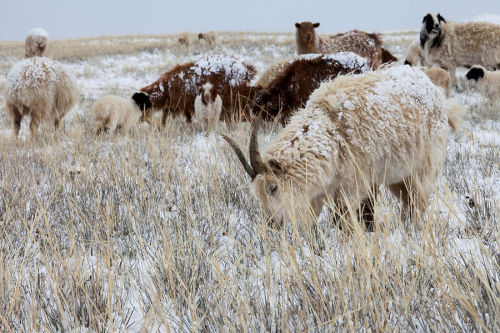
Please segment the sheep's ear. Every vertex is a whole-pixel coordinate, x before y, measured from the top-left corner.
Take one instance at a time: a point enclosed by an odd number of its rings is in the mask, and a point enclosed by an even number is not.
[[[285,172],[285,170],[283,164],[278,161],[274,159],[270,159],[268,162],[268,164],[272,172],[277,176],[283,175]]]
[[[295,23],[295,26],[296,28],[300,28],[301,24],[299,23]]]
[[[441,22],[441,21],[445,23],[446,23],[446,20],[438,13],[437,17],[439,22]]]
[[[143,110],[147,110],[152,108],[152,104],[150,100],[148,95],[142,92],[136,92],[132,97],[132,98],[142,111]]]
[[[320,26],[320,23],[318,22],[316,23],[315,24],[314,22],[313,27],[316,28]]]
[[[423,23],[425,23],[430,20],[432,21],[432,15],[430,14],[428,14],[424,16],[422,22]]]

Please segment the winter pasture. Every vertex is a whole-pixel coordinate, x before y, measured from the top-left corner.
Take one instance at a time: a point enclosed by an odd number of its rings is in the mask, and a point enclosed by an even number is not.
[[[96,138],[89,113],[94,101],[105,95],[131,96],[136,90],[156,80],[161,73],[202,54],[235,54],[261,71],[274,62],[294,55],[295,47],[293,34],[220,33],[215,50],[196,41],[189,48],[177,45],[177,36],[122,36],[50,41],[45,56],[61,61],[76,77],[81,94],[79,102],[64,119],[64,127],[57,138],[46,133],[39,142],[31,142],[27,124],[22,123],[20,143],[12,141],[11,121],[5,111],[3,95],[0,102],[0,332],[57,331],[99,332],[110,331],[228,332],[233,331],[500,331],[500,110],[495,110],[464,78],[465,68],[458,73],[459,87],[452,94],[469,112],[462,130],[450,136],[446,165],[433,193],[426,216],[416,216],[411,223],[401,222],[399,203],[383,190],[375,206],[376,232],[367,234],[359,228],[347,236],[335,228],[332,209],[325,209],[318,220],[293,220],[280,230],[270,229],[257,202],[243,186],[249,179],[231,149],[217,133],[198,134],[180,118],[168,119],[165,129],[159,131],[144,123],[128,133]],[[10,68],[24,56],[23,42],[0,42],[0,79],[5,78]],[[387,48],[401,60],[418,31],[385,33],[382,37]],[[231,136],[247,151],[250,128],[246,122],[221,126],[217,131]],[[280,124],[270,124],[260,130],[261,148],[280,131]]]

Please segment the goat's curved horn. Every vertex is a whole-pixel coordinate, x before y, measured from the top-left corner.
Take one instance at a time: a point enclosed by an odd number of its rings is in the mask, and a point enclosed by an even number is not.
[[[252,179],[256,176],[256,174],[252,168],[248,163],[243,153],[236,143],[230,138],[227,136],[223,134],[220,135],[224,138],[224,139],[231,147],[233,149],[244,168],[245,170]]]
[[[249,153],[250,159],[250,163],[254,171],[255,175],[262,173],[266,170],[265,164],[263,162],[261,156],[259,152],[258,143],[258,138],[257,138],[259,126],[261,121],[261,116],[259,115],[255,120],[252,127],[252,131],[250,140]]]

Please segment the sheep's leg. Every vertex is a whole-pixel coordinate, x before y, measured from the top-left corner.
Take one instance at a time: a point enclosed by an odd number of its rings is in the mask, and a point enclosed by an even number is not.
[[[32,139],[38,138],[39,136],[38,128],[39,126],[39,120],[36,114],[36,112],[32,112],[31,115],[30,127],[30,131],[32,136]]]
[[[370,232],[374,232],[374,205],[378,195],[378,186],[373,186],[372,191],[373,196],[371,194],[361,202],[360,209],[357,214],[360,215],[365,224],[366,231]]]
[[[425,211],[426,206],[429,195],[429,192],[426,185],[421,183],[414,179],[406,179],[399,183],[389,185],[389,189],[395,196],[399,198],[403,205],[403,216],[406,218],[407,215],[411,220],[417,211],[421,212]]]
[[[410,201],[410,194],[408,190],[407,186],[403,180],[402,182],[394,184],[389,185],[389,188],[392,194],[398,198],[402,203],[403,207],[403,214],[406,215],[406,214],[409,210],[411,202]]]
[[[448,71],[451,77],[452,84],[456,89],[457,85],[456,70],[456,67],[453,65],[449,65],[448,67]]]
[[[9,107],[12,115],[13,121],[13,134],[15,139],[17,140],[19,133],[21,125],[22,117],[22,115],[19,110],[16,106],[11,106]]]

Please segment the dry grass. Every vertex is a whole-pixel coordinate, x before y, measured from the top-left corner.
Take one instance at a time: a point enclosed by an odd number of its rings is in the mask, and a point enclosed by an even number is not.
[[[498,123],[476,95],[460,95],[473,113],[460,137],[451,137],[447,164],[425,217],[416,218],[411,224],[400,222],[398,203],[384,192],[376,205],[376,233],[368,234],[357,228],[349,238],[334,228],[333,214],[326,209],[320,221],[296,219],[279,231],[267,227],[266,218],[248,191],[236,189],[248,180],[231,150],[216,133],[199,134],[179,119],[169,119],[164,130],[155,132],[143,124],[128,134],[95,138],[86,111],[92,101],[82,100],[66,123],[66,129],[56,140],[47,134],[40,142],[23,141],[16,143],[10,139],[10,125],[5,114],[0,120],[0,329],[8,332],[27,331],[307,331],[498,331],[500,314],[500,277],[498,188],[500,155],[497,143],[471,137],[472,130],[482,134],[498,130]],[[277,36],[255,36],[257,41],[236,36],[220,48],[235,50],[258,46],[262,63],[271,63],[273,51],[266,48]],[[244,123],[221,127],[218,132],[227,133],[245,148],[250,128]],[[280,128],[269,126],[262,130],[261,145],[271,140]],[[101,55],[112,54],[107,43],[102,43]],[[281,41],[283,49],[288,50],[290,39]],[[99,75],[97,69],[79,77]],[[390,49],[397,49],[400,44],[389,44]],[[88,87],[83,94],[92,95]]]

